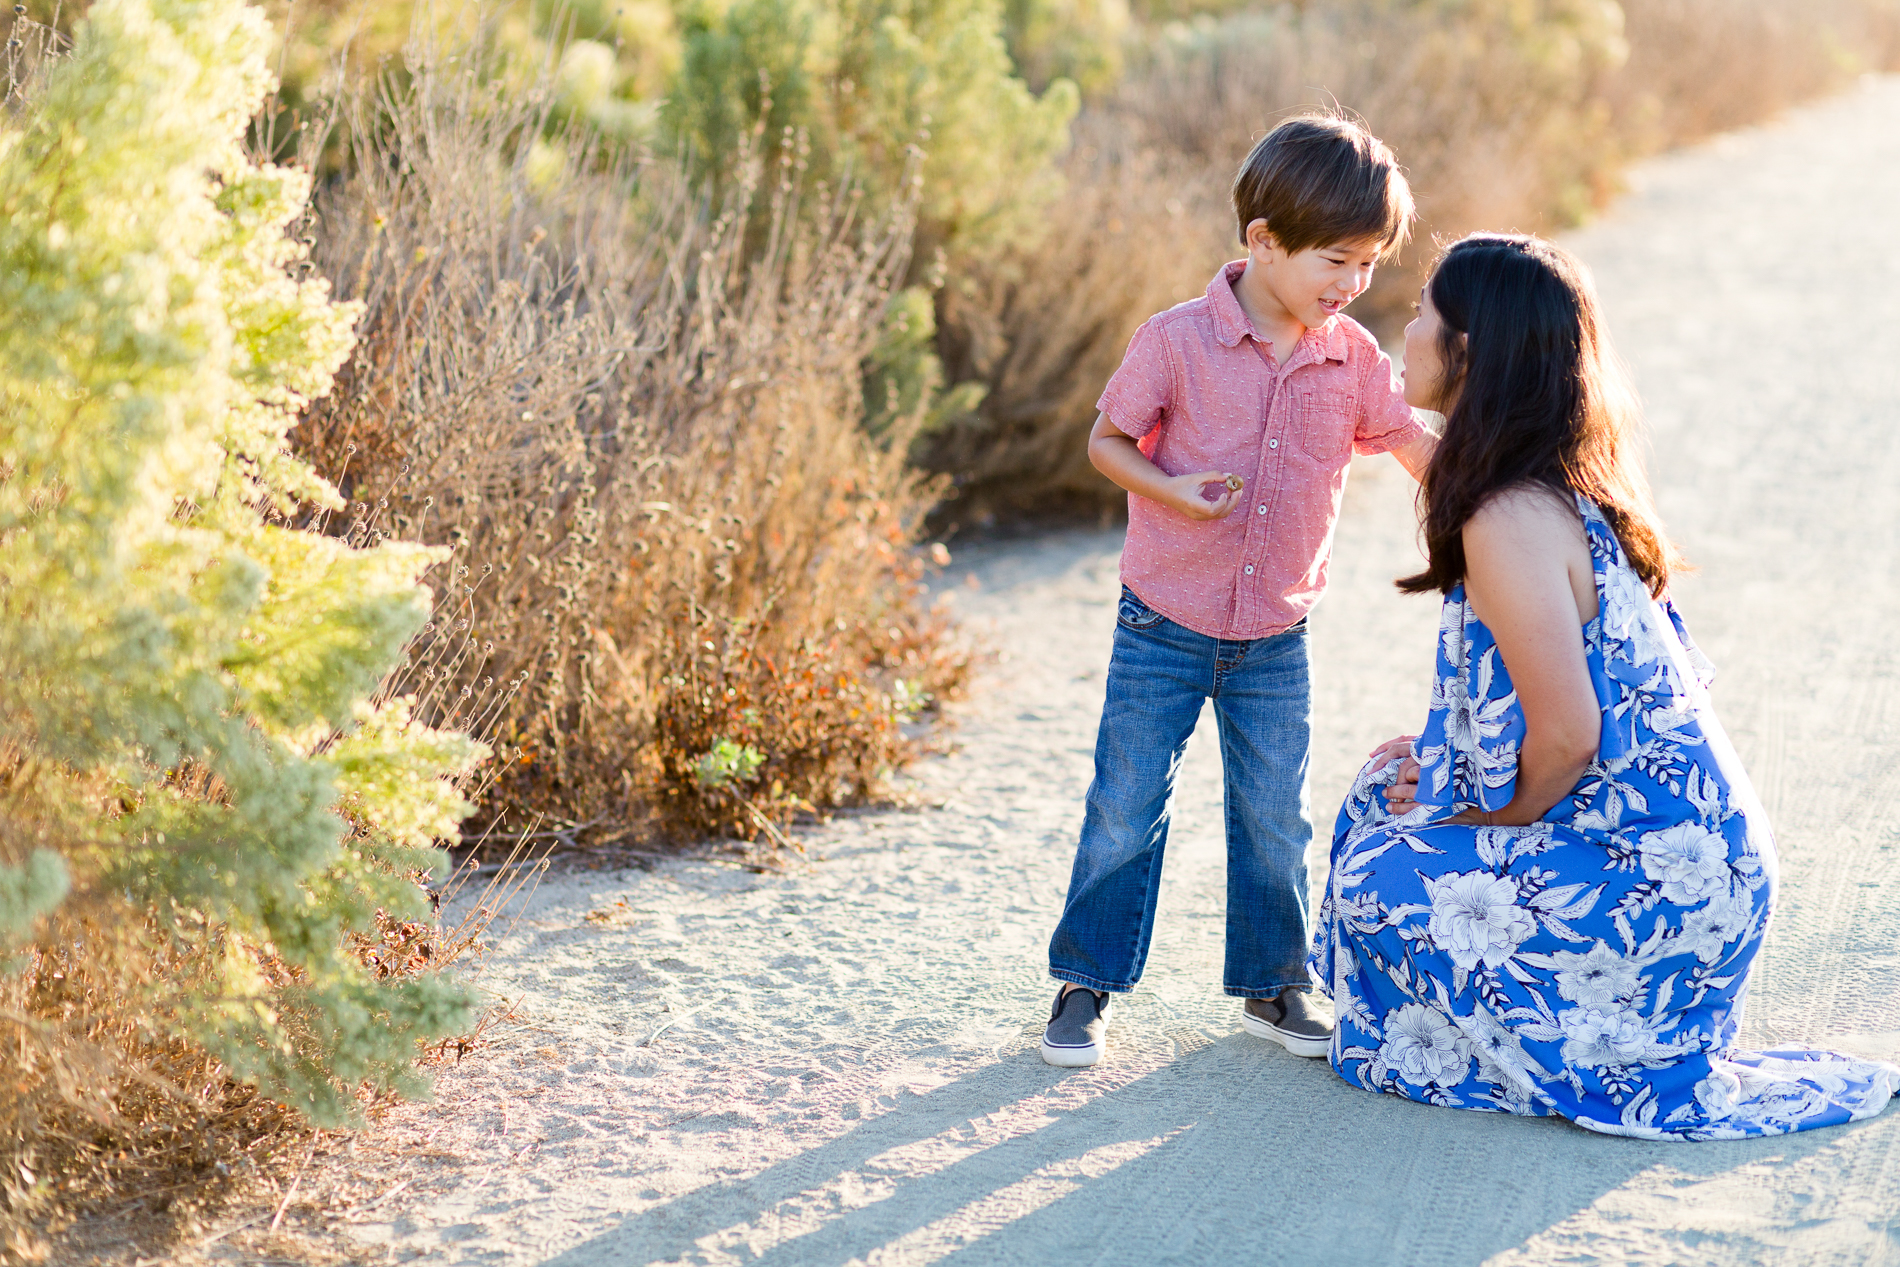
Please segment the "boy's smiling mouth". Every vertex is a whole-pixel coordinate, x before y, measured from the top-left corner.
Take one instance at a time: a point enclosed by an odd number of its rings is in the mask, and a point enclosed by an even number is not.
[[[1329,315],[1335,315],[1343,309],[1348,301],[1336,299],[1320,298],[1317,302],[1321,309]]]

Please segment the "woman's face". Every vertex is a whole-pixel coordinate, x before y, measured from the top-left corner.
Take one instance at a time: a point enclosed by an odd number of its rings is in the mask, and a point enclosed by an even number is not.
[[[1441,320],[1431,301],[1429,283],[1421,291],[1415,317],[1405,329],[1403,380],[1403,396],[1407,403],[1417,408],[1443,413],[1448,411],[1451,401],[1444,398],[1443,387],[1447,368],[1440,350]]]

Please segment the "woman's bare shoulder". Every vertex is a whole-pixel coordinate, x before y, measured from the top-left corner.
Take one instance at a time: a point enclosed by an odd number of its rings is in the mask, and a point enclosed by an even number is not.
[[[1516,484],[1492,493],[1469,518],[1464,530],[1467,540],[1566,543],[1583,539],[1582,521],[1573,499],[1543,484]]]

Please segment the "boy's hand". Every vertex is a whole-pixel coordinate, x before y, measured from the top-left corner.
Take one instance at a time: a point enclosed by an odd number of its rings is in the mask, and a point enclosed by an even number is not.
[[[1225,517],[1235,509],[1245,491],[1239,478],[1224,472],[1209,471],[1167,478],[1156,491],[1155,499],[1189,517],[1198,520],[1215,520]]]
[[[1128,492],[1151,499],[1196,520],[1215,520],[1227,516],[1239,503],[1246,489],[1240,476],[1218,471],[1206,471],[1193,475],[1167,476],[1142,453],[1136,440],[1119,430],[1105,414],[1099,414],[1089,440],[1089,458],[1095,467]]]

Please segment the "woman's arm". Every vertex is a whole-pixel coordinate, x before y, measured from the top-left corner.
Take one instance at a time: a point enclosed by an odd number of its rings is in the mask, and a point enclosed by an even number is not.
[[[1226,517],[1239,503],[1245,489],[1231,489],[1224,484],[1226,473],[1212,471],[1169,477],[1140,452],[1136,441],[1116,427],[1105,413],[1099,414],[1089,439],[1088,455],[1095,468],[1126,491],[1148,498],[1198,520],[1211,520]],[[1221,485],[1219,497],[1211,501],[1202,497],[1202,488],[1211,484]]]
[[[1491,631],[1517,693],[1526,724],[1513,799],[1495,812],[1469,811],[1450,821],[1501,826],[1527,825],[1538,820],[1574,787],[1598,752],[1602,719],[1588,671],[1581,626],[1597,614],[1593,571],[1586,538],[1576,512],[1546,490],[1510,490],[1495,497],[1467,522],[1462,533],[1466,557],[1466,593],[1475,614]]]

